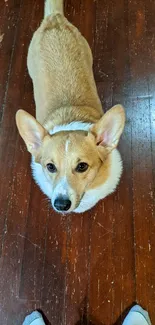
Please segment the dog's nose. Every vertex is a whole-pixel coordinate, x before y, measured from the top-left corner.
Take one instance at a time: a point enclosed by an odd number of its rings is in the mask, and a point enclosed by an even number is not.
[[[54,202],[54,207],[57,209],[55,210],[62,211],[67,211],[69,210],[71,206],[71,201],[67,198],[60,197],[56,198]]]

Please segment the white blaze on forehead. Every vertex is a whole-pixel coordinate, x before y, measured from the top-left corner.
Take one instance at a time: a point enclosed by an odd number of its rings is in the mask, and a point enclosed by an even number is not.
[[[69,152],[68,151],[68,149],[70,141],[69,139],[66,140],[65,149],[65,153]]]
[[[66,178],[67,172],[68,167],[69,169],[68,164],[68,150],[70,142],[70,141],[69,137],[66,141],[65,146],[65,154],[63,163],[64,167],[63,165],[64,169],[64,178]],[[66,180],[67,182],[67,179]]]

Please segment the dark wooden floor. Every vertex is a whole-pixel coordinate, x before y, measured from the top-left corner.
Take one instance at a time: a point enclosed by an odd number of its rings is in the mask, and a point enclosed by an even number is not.
[[[94,71],[99,93],[105,110],[119,102],[125,106],[127,115],[126,129],[121,141],[120,148],[124,162],[124,173],[118,190],[90,212],[80,215],[62,217],[52,211],[41,193],[32,180],[29,164],[30,157],[18,135],[15,124],[15,113],[20,107],[34,114],[34,105],[31,81],[27,73],[26,59],[29,42],[43,15],[43,0],[0,0],[0,7],[0,183],[0,325],[21,325],[26,314],[36,308],[41,309],[51,324],[72,325],[76,324],[111,325],[115,323],[121,324],[119,317],[134,302],[138,302],[149,311],[153,324],[155,321],[155,126],[155,0],[66,0],[65,7],[67,17],[80,29],[91,45],[94,56]]]

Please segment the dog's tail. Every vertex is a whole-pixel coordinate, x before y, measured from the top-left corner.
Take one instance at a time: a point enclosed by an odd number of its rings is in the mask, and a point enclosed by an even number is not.
[[[46,17],[47,16],[55,13],[59,13],[63,14],[64,13],[63,10],[64,4],[63,2],[65,1],[61,0],[45,0],[45,12],[44,16]]]

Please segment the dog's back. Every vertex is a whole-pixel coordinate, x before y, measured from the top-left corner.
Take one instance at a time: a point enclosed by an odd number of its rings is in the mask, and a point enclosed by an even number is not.
[[[36,103],[36,115],[38,120],[41,124],[45,122],[51,114],[56,108],[71,106],[84,107],[86,115],[87,113],[86,105],[89,108],[89,115],[91,118],[90,108],[92,108],[92,114],[96,113],[98,119],[102,114],[101,104],[96,91],[96,88],[92,71],[92,55],[88,44],[76,27],[74,27],[63,15],[63,0],[47,0],[45,6],[45,17],[39,28],[34,34],[32,41],[29,48],[28,61],[28,67],[30,75],[33,81],[35,101]],[[73,119],[77,119],[73,115]]]

